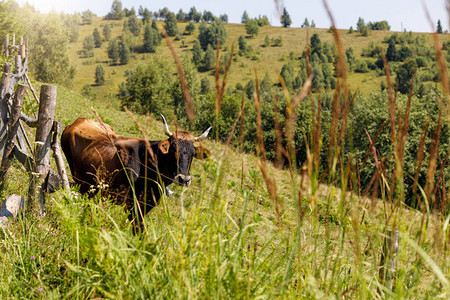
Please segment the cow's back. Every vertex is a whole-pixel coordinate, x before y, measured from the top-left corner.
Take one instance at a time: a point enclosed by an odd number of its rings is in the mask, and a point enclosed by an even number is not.
[[[113,143],[117,136],[109,125],[105,124],[103,126],[96,122],[85,118],[79,118],[72,124],[67,126],[64,130],[61,136],[61,143],[62,149],[67,159],[74,180],[81,185],[82,192],[86,192],[91,185],[96,185],[98,179],[98,173],[104,169],[105,176],[115,174],[107,174],[109,170],[115,170],[119,167],[117,158],[115,155],[116,150]]]

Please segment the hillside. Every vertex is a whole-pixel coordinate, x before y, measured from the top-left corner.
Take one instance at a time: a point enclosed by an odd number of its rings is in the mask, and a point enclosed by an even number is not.
[[[257,36],[252,38],[246,35],[245,24],[226,24],[225,26],[228,36],[224,49],[230,51],[231,45],[235,43],[235,53],[238,53],[238,38],[242,35],[246,36],[247,45],[254,49],[248,56],[236,56],[232,63],[229,75],[229,86],[233,87],[238,83],[243,84],[254,78],[254,70],[256,69],[262,78],[267,73],[274,82],[278,82],[278,77],[283,65],[290,61],[295,62],[306,49],[307,35],[311,37],[314,33],[318,33],[322,43],[328,42],[333,45],[333,36],[327,29],[311,28],[288,28],[268,26],[261,27]],[[133,53],[128,65],[110,65],[107,53],[108,41],[103,42],[101,48],[93,48],[94,56],[90,58],[81,58],[79,53],[83,48],[83,42],[85,37],[92,34],[95,28],[101,29],[105,24],[109,24],[112,29],[112,38],[118,38],[122,33],[123,21],[111,21],[96,17],[91,25],[80,25],[80,34],[76,42],[69,44],[70,61],[76,65],[77,72],[73,88],[78,91],[86,84],[90,84],[100,100],[118,92],[118,85],[125,81],[125,70],[133,69],[139,64],[147,64],[156,54],[172,63],[173,59],[165,41],[162,41],[155,54],[149,53]],[[373,31],[371,35],[366,37],[362,36],[356,31],[350,34],[347,30],[339,30],[345,48],[353,48],[355,56],[359,57],[364,49],[368,48],[370,44],[380,46],[386,50],[389,45],[382,43],[385,38],[395,33],[390,31]],[[385,76],[380,76],[374,72],[360,73],[350,73],[349,82],[351,90],[358,89],[365,94],[379,89],[381,82],[385,80]],[[198,28],[193,35],[180,35],[180,40],[172,39],[174,47],[180,57],[187,54],[190,58],[193,45],[198,36]],[[105,67],[106,75],[106,81],[104,86],[95,86],[94,74],[98,63]],[[271,39],[282,38],[282,47],[264,47],[264,40],[267,34]],[[209,76],[212,82],[214,78],[213,72],[201,72],[201,76]],[[178,23],[179,31],[183,31],[188,23]],[[440,35],[442,42],[450,40],[449,35]],[[413,37],[426,35],[431,43],[431,35],[414,33]],[[157,21],[159,29],[163,26],[164,21]],[[143,28],[139,37],[143,44]]]

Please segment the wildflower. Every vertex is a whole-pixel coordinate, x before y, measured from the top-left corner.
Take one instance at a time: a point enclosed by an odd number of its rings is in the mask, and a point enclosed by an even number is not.
[[[37,258],[34,256],[32,256],[31,255],[30,260],[35,260]]]
[[[38,288],[37,291],[39,292],[43,292],[44,291],[43,288]]]

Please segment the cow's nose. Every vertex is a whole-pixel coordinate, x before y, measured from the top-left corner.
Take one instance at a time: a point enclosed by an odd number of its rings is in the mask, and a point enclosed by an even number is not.
[[[179,175],[175,176],[175,183],[176,183],[183,186],[190,186],[191,182],[191,177],[190,175],[178,174]]]

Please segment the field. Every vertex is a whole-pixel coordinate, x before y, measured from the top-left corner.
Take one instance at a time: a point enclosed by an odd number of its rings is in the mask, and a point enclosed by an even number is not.
[[[424,203],[420,210],[401,203],[404,186],[381,176],[378,181],[384,192],[378,197],[363,197],[357,176],[357,166],[342,158],[338,149],[331,153],[329,166],[322,166],[316,150],[330,145],[322,145],[321,131],[313,109],[310,119],[304,121],[317,133],[311,135],[311,149],[303,166],[298,170],[295,164],[277,168],[255,155],[240,151],[238,147],[208,139],[203,143],[211,152],[210,159],[194,161],[191,170],[193,182],[189,189],[171,185],[174,194],[163,197],[159,205],[146,216],[144,233],[134,234],[123,208],[112,203],[102,190],[92,199],[78,193],[76,187],[50,195],[47,202],[47,214],[43,218],[35,208],[0,231],[0,298],[82,298],[144,299],[153,298],[205,298],[230,299],[281,298],[320,299],[335,298],[368,299],[448,298],[450,287],[450,239],[449,216],[434,208],[426,195],[425,187],[420,190]],[[94,49],[94,58],[79,58],[83,38],[106,21],[96,18],[93,25],[82,25],[78,42],[70,44],[70,56],[77,66],[77,74],[72,89],[58,85],[57,118],[67,125],[79,117],[95,118],[91,107],[121,135],[140,136],[136,125],[127,113],[122,110],[116,97],[119,83],[124,81],[124,72],[150,59],[152,54],[136,54],[127,66],[109,66],[106,51],[106,43],[99,49]],[[255,67],[261,75],[268,72],[275,82],[283,64],[293,55],[300,56],[305,47],[307,29],[289,28],[262,27],[258,37],[247,40],[259,57],[256,61],[240,56],[228,75],[230,86],[252,79]],[[389,32],[375,32],[367,38],[339,30],[345,47],[352,47],[358,55],[371,42],[380,43]],[[1,192],[2,198],[13,193],[26,195],[29,176],[17,165]],[[378,89],[385,77],[354,73],[348,79],[351,91],[359,87],[364,94]],[[105,65],[106,85],[92,87],[97,96],[96,100],[86,100],[79,92],[85,84],[94,85],[94,74],[97,64]],[[162,122],[152,117],[136,115],[138,121],[150,139],[164,139]],[[245,32],[242,24],[229,24],[227,49]],[[397,253],[383,249],[389,231],[399,234]],[[260,47],[266,34],[272,37],[282,36],[284,47]],[[182,41],[173,41],[179,56],[190,49],[195,36],[183,36],[188,48],[180,48]],[[326,29],[310,29],[309,34],[318,33],[322,41],[334,43],[332,34]],[[388,108],[399,125],[395,134],[401,134],[402,114],[395,105]],[[156,54],[169,60],[173,59],[163,41]],[[118,36],[122,30],[121,22],[114,22],[113,36]],[[329,167],[327,178],[321,178],[318,170]],[[337,115],[339,125],[344,123],[346,116]],[[388,255],[388,259],[381,259],[383,253]],[[201,76],[214,76],[204,72]]]

